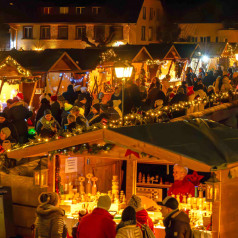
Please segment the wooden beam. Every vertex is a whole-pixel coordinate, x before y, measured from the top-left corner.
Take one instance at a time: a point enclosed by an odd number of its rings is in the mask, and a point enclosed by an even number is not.
[[[29,107],[33,106],[32,105],[33,100],[35,93],[37,85],[38,82],[36,81],[34,85],[33,90],[29,104]]]
[[[136,194],[136,190],[137,172],[137,160],[129,158],[127,161],[126,178],[126,200],[129,201],[129,200],[133,194]]]
[[[62,73],[58,86],[55,96],[56,94],[57,96],[60,89],[61,84],[64,76],[64,73]]]

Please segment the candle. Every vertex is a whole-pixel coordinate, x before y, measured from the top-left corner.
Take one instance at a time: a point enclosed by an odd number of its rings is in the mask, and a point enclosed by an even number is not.
[[[195,186],[195,197],[198,197],[198,188],[199,187]]]

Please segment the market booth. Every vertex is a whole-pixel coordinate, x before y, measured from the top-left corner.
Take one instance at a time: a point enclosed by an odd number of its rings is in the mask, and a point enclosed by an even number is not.
[[[188,212],[191,220],[191,225],[196,234],[211,237],[236,237],[236,223],[234,219],[237,214],[236,207],[229,204],[232,198],[234,202],[238,192],[237,187],[237,145],[238,131],[222,126],[216,123],[197,119],[197,120],[127,127],[112,129],[102,129],[70,137],[36,145],[9,152],[8,157],[18,159],[31,156],[41,156],[40,162],[45,155],[49,157],[48,168],[38,169],[34,175],[35,186],[44,188],[50,191],[56,191],[61,193],[61,205],[66,211],[66,221],[69,227],[76,223],[78,210],[85,208],[92,210],[96,203],[96,198],[102,193],[108,193],[113,200],[111,213],[116,214],[115,220],[119,222],[121,213],[131,195],[137,193],[143,197],[142,201],[156,225],[156,231],[157,237],[163,237],[162,217],[159,208],[154,201],[162,201],[161,190],[170,186],[163,177],[161,182],[151,181],[157,179],[143,179],[143,175],[137,174],[137,163],[144,163],[168,165],[180,164],[196,171],[203,172],[215,171],[218,180],[211,180],[205,187],[201,186],[196,197],[184,197],[179,207]],[[127,162],[126,179],[126,191],[120,192],[120,185],[122,181],[121,164],[123,160]],[[212,231],[203,231],[209,223],[212,215]]]
[[[51,94],[57,93],[61,93],[67,90],[67,86],[71,83],[71,79],[74,73],[79,72],[81,69],[67,53],[61,50],[47,50],[39,52],[37,51],[22,51],[13,50],[9,51],[0,51],[0,60],[1,64],[0,68],[1,86],[0,101],[5,104],[7,99],[12,98],[20,91],[24,94],[24,100],[31,106],[38,108],[39,100],[40,95],[43,93],[44,89]]]

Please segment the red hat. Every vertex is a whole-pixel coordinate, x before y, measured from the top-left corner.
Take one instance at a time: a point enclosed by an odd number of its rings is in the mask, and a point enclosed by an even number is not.
[[[23,93],[19,92],[16,96],[17,97],[21,100],[24,100],[24,96]]]
[[[56,96],[51,96],[51,101],[57,101],[57,96],[55,95]]]

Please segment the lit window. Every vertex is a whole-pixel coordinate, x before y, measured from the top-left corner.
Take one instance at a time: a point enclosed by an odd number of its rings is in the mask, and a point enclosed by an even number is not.
[[[40,39],[50,39],[50,26],[41,26],[40,31]]]
[[[81,15],[85,13],[85,7],[76,7],[76,14]]]
[[[84,26],[77,26],[76,29],[76,39],[81,40],[83,40],[83,37],[86,36],[86,27]]]
[[[59,26],[58,29],[58,39],[68,39],[68,26]]]
[[[52,14],[53,12],[53,8],[51,7],[44,7],[43,9],[43,13],[46,15]]]
[[[149,35],[148,40],[151,41],[153,40],[153,28],[151,27],[149,27]]]
[[[147,27],[143,26],[141,28],[141,40],[144,41],[145,41],[145,32],[146,28]]]
[[[68,14],[69,12],[69,7],[60,7],[60,14]]]
[[[32,39],[33,37],[33,27],[31,26],[24,26],[23,29],[23,38],[26,39]]]
[[[101,11],[101,7],[92,7],[92,12],[95,16],[96,15],[100,14]]]
[[[146,7],[143,7],[143,19],[146,19]]]

